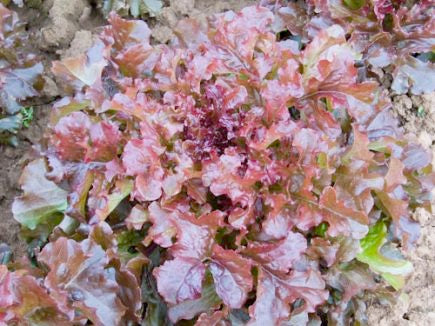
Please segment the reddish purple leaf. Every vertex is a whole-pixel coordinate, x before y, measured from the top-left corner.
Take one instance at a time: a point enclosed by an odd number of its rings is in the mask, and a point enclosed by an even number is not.
[[[243,156],[237,153],[235,148],[228,148],[225,154],[220,156],[216,161],[207,162],[205,165],[202,177],[203,184],[208,187],[215,196],[226,195],[235,203],[239,203],[245,205],[253,201],[253,191],[251,187],[256,181],[254,178],[250,180],[242,177],[239,175],[238,170],[242,168]]]
[[[161,207],[157,202],[152,202],[148,208],[149,215],[149,219],[153,224],[149,231],[147,236],[144,241],[147,246],[153,241],[163,247],[167,248],[172,246],[172,238],[177,234],[176,224],[174,221],[176,218],[176,212],[170,211]]]
[[[115,324],[119,323],[126,310],[126,308],[118,298],[119,286],[115,280],[110,277],[105,268],[108,261],[108,257],[101,247],[88,240],[79,243],[66,238],[60,238],[55,242],[47,245],[38,257],[39,261],[45,264],[50,270],[45,280],[45,285],[50,291],[51,297],[57,301],[59,306],[65,309],[68,307],[73,307],[82,311],[83,315],[97,325]]]
[[[118,147],[121,142],[121,133],[116,125],[112,123],[104,121],[99,122],[99,123],[92,125],[89,131],[90,137],[91,147],[88,152],[85,160],[90,161],[109,161],[115,157],[118,153]]]
[[[367,216],[364,212],[355,210],[344,205],[345,204],[337,200],[335,191],[331,186],[324,189],[320,199],[319,203],[325,216],[325,218],[328,222],[330,227],[327,232],[333,236],[337,236],[339,234],[352,234],[353,237],[358,239],[363,237],[367,233],[368,229],[367,224],[368,226],[369,221]]]
[[[202,283],[204,276],[206,267],[201,261],[195,258],[185,257],[180,258],[176,258],[173,260],[166,261],[162,266],[155,269],[153,273],[157,281],[158,290],[168,303],[175,304],[190,299],[195,299],[200,297],[202,289]]]
[[[77,161],[84,158],[89,146],[89,136],[88,131],[91,126],[91,122],[87,114],[80,112],[74,112],[69,115],[60,119],[54,129],[54,133],[52,137],[52,142],[60,157],[65,160]]]
[[[271,242],[267,242],[249,243],[247,248],[244,252],[244,254],[248,255],[264,266],[267,266],[269,269],[281,272],[288,272],[293,265],[301,259],[301,256],[307,248],[306,238],[301,234],[288,231],[288,233],[284,239]]]
[[[48,290],[41,285],[35,277],[28,275],[22,269],[21,271],[9,272],[6,265],[0,265],[0,323],[6,325],[13,323],[26,324],[30,324],[36,319],[44,323],[62,325],[70,325],[74,317],[74,312],[71,308],[59,306],[58,302],[51,297]]]
[[[232,308],[240,308],[246,300],[248,292],[252,289],[253,283],[251,272],[251,264],[250,260],[244,258],[232,250],[226,250],[216,245],[213,248],[212,260],[209,266],[211,272],[213,276],[216,288],[216,292],[226,305]]]
[[[159,156],[163,151],[163,149],[158,142],[157,139],[152,139],[149,138],[145,139],[133,139],[128,142],[125,147],[123,152],[122,161],[128,175],[140,175],[145,173],[153,166],[159,164],[160,161]]]
[[[304,272],[293,271],[289,275],[272,273],[265,269],[260,269],[259,274],[259,284],[257,287],[257,299],[255,304],[249,308],[251,319],[248,325],[274,325],[286,319],[290,316],[290,304],[299,299],[304,299],[304,310],[308,312],[314,312],[316,307],[326,301],[329,295],[327,290],[325,290],[325,283],[318,272],[311,270]]]

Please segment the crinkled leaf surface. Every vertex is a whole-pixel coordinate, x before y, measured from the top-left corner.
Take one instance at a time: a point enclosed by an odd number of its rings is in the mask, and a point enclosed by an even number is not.
[[[217,308],[221,302],[221,299],[217,296],[212,278],[207,273],[204,279],[201,297],[197,299],[189,300],[184,301],[180,303],[169,308],[168,315],[171,321],[175,323],[180,320],[183,319],[189,320],[193,318],[197,315],[203,312],[207,312],[213,308]]]
[[[248,292],[252,289],[253,283],[251,272],[251,262],[247,259],[242,257],[233,251],[231,250],[226,250],[214,245],[212,257],[212,261],[210,264],[210,270],[215,282],[216,292],[226,305],[232,308],[240,308],[246,300]]]
[[[23,324],[65,325],[71,324],[74,313],[72,309],[64,309],[50,296],[48,291],[40,284],[36,278],[30,275],[26,275],[24,271],[9,272],[6,265],[0,265],[0,323],[6,325],[16,322]]]
[[[280,240],[270,242],[250,243],[244,252],[244,253],[260,262],[271,269],[283,272],[287,272],[301,257],[301,256],[305,251],[307,247],[306,240],[301,234],[289,231],[286,237]]]
[[[257,301],[249,310],[251,318],[249,325],[253,325],[276,324],[290,316],[290,312],[289,305],[298,299],[304,299],[304,309],[308,312],[313,312],[316,306],[327,300],[329,292],[325,290],[325,283],[321,277],[320,274],[311,270],[304,272],[293,271],[290,275],[275,274],[266,270],[261,270],[259,274],[259,284],[257,287]]]
[[[73,240],[65,238],[60,238],[55,242],[48,244],[39,255],[38,259],[50,269],[45,280],[45,285],[51,292],[52,297],[56,299],[61,306],[71,306],[82,311],[83,315],[97,325],[118,324],[127,309],[121,302],[118,296],[120,287],[110,269],[104,269],[108,263],[108,257],[102,248],[98,245],[88,240],[79,243]]]
[[[154,276],[156,277],[159,292],[169,304],[175,304],[190,299],[195,299],[200,297],[202,289],[202,283],[205,272],[205,267],[202,262],[194,258],[184,257],[168,261],[162,266],[155,270]]]

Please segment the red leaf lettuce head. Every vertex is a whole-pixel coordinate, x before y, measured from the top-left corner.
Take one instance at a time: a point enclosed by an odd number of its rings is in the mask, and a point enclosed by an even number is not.
[[[125,20],[112,13],[99,41],[84,57],[55,63],[52,71],[76,93],[56,103],[39,160],[29,164],[22,181],[24,195],[15,201],[15,218],[23,224],[28,240],[47,239],[36,258],[44,279],[34,285],[43,294],[44,304],[62,312],[66,319],[103,325],[136,322],[143,316],[144,324],[175,323],[185,318],[200,325],[238,323],[253,325],[305,324],[327,318],[337,323],[363,322],[363,299],[390,286],[399,289],[412,268],[400,255],[398,245],[411,248],[418,236],[418,224],[409,216],[415,207],[429,207],[434,178],[430,154],[404,136],[389,112],[390,103],[375,80],[361,75],[357,66],[374,60],[369,49],[360,49],[356,36],[364,31],[359,20],[351,37],[347,15],[372,22],[365,31],[374,37],[380,32],[380,20],[390,17],[409,35],[423,37],[429,30],[405,25],[414,19],[424,24],[427,17],[416,9],[400,10],[386,2],[373,1],[359,9],[346,9],[340,1],[311,1],[308,8],[316,14],[299,17],[308,23],[306,28],[291,19],[303,9],[292,3],[286,7],[264,3],[272,8],[256,6],[217,15],[204,24],[189,20],[178,23],[175,38],[167,45],[151,45],[149,29],[144,21]],[[11,280],[22,275],[2,269],[0,290],[9,292],[1,297],[0,316],[22,299],[9,291]],[[286,25],[291,33],[300,33],[301,43],[274,34]],[[41,166],[35,177],[47,188],[38,188],[27,171]],[[423,64],[407,61],[411,68],[399,67],[399,74],[407,74]],[[386,37],[399,43],[394,27]],[[424,90],[418,81],[410,89]],[[387,52],[392,49],[382,43],[377,44]],[[53,203],[53,194],[62,199]]]

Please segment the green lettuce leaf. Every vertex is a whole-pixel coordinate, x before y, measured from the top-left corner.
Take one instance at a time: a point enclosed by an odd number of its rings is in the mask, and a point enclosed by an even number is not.
[[[379,221],[370,228],[367,236],[360,241],[362,252],[357,255],[357,259],[362,262],[368,264],[371,270],[379,274],[392,286],[397,290],[401,289],[405,282],[405,278],[412,272],[413,268],[412,263],[404,259],[399,258],[400,254],[397,249],[388,247],[382,247],[387,241],[386,237],[387,233],[387,227],[383,221]]]
[[[36,229],[37,226],[48,221],[51,218],[63,212],[67,207],[67,192],[45,177],[45,173],[48,172],[44,159],[40,158],[29,163],[24,170],[19,182],[24,193],[22,196],[16,198],[12,206],[13,217],[22,225],[32,230]]]

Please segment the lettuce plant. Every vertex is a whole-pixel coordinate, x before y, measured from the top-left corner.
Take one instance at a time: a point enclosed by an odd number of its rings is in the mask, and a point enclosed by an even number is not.
[[[379,75],[380,68],[393,75],[391,89],[397,94],[411,93],[418,94],[435,91],[435,68],[434,61],[435,41],[435,30],[434,7],[431,1],[373,0],[311,0],[304,2],[292,2],[263,0],[263,4],[275,11],[278,17],[274,25],[274,31],[279,32],[286,31],[303,42],[308,42],[318,31],[334,24],[339,24],[346,30],[349,45],[362,54],[362,59],[365,63],[361,68],[365,71],[371,72]]]
[[[42,64],[36,61],[35,55],[27,54],[24,48],[27,37],[24,31],[24,25],[20,22],[16,13],[6,8],[0,2],[0,109],[0,143],[16,144],[17,141],[14,135],[23,125],[28,125],[30,108],[26,108],[20,103],[25,99],[36,96],[38,94],[34,87],[43,69]]]
[[[401,248],[412,248],[420,229],[410,213],[417,207],[429,208],[434,178],[430,154],[403,134],[389,111],[391,102],[374,78],[361,78],[357,64],[364,58],[340,24],[332,24],[305,41],[303,49],[296,39],[278,39],[273,29],[280,19],[265,7],[257,6],[213,16],[206,27],[193,20],[180,21],[175,30],[176,38],[168,45],[150,45],[150,30],[144,21],[127,21],[112,13],[99,41],[84,55],[53,63],[53,71],[71,95],[55,103],[45,138],[39,149],[40,156],[25,168],[20,181],[24,193],[14,201],[12,210],[30,244],[30,257],[0,268],[0,321],[22,323],[120,325],[134,324],[151,325],[320,325],[323,321],[336,325],[365,324],[365,300],[373,295],[391,299],[412,270],[412,265],[401,256]]]

